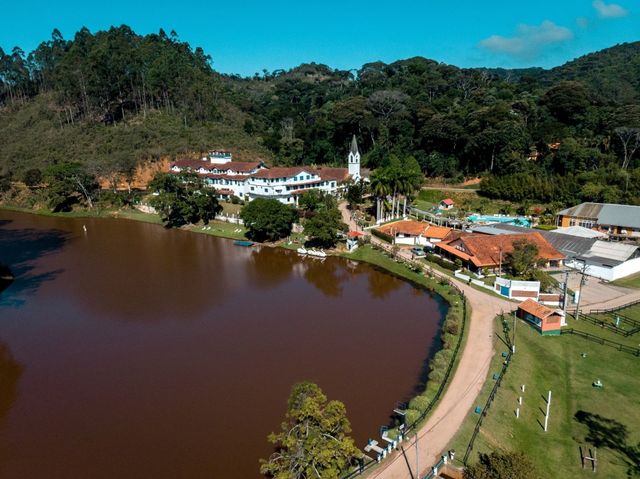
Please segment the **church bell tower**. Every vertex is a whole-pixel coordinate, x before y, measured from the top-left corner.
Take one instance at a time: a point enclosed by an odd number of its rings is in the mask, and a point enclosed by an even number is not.
[[[356,137],[354,134],[353,136],[350,149],[348,156],[348,173],[352,179],[356,181],[361,179],[360,166],[360,162],[361,156],[359,152]]]

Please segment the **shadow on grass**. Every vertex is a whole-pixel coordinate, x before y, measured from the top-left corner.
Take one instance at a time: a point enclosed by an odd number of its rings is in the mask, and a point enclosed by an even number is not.
[[[628,466],[628,470],[629,474],[640,474],[640,443],[636,445],[627,444],[629,434],[627,427],[618,421],[585,411],[579,410],[574,417],[578,422],[588,427],[588,432],[584,440],[597,448],[608,448],[619,453]]]

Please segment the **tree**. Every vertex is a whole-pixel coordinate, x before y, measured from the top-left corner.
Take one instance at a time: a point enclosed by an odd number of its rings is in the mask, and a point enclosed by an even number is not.
[[[281,432],[269,434],[269,441],[276,446],[276,452],[267,460],[261,460],[260,473],[276,479],[305,479],[310,478],[337,479],[348,469],[358,455],[358,451],[352,439],[348,435],[351,431],[344,404],[335,400],[329,401],[318,385],[308,382],[303,382],[293,386],[290,394],[285,421],[281,423]]]
[[[38,185],[42,183],[43,178],[42,171],[38,168],[33,168],[28,170],[24,173],[23,180],[25,184],[29,187],[33,187]]]
[[[83,166],[77,163],[65,163],[52,164],[47,170],[45,176],[45,181],[47,184],[46,195],[47,193],[49,207],[54,211],[68,211],[72,205],[84,200],[91,209],[93,206],[93,201],[92,197],[99,188],[98,184],[95,177],[87,172]]]
[[[494,452],[490,454],[480,454],[478,463],[468,466],[464,472],[464,479],[538,479],[540,476],[531,460],[524,453],[518,452],[514,452],[502,453]]]
[[[326,247],[333,247],[338,242],[338,231],[344,231],[348,228],[342,221],[341,214],[337,207],[332,208],[326,208],[317,212],[310,218],[305,221],[304,226],[305,233],[309,238],[311,244]]]
[[[346,192],[345,197],[351,209],[355,208],[363,203],[363,198],[366,191],[366,183],[361,179],[357,181],[352,181],[348,183]]]
[[[515,276],[520,276],[527,277],[532,274],[534,269],[539,263],[539,251],[537,245],[524,239],[520,240],[514,241],[513,246],[513,251],[507,255],[506,261]]]
[[[384,167],[376,170],[372,173],[370,178],[371,184],[371,190],[376,199],[376,221],[382,221],[384,214],[384,201],[391,191],[389,184],[388,171]]]
[[[315,189],[311,189],[304,192],[299,196],[298,205],[299,209],[303,210],[307,212],[311,212],[315,211],[319,208],[322,203],[322,191]]]
[[[640,145],[640,128],[619,127],[614,130],[623,147],[624,156],[621,168],[626,170],[634,154]]]
[[[274,241],[286,237],[291,233],[293,224],[297,217],[296,211],[292,208],[274,199],[257,198],[245,205],[240,212],[240,216],[248,230],[246,235],[250,238],[257,241]]]
[[[151,205],[158,211],[165,227],[169,228],[182,226],[189,223],[194,224],[202,221],[206,224],[222,211],[222,207],[218,202],[215,191],[205,186],[203,180],[194,174],[188,174],[174,175],[160,172],[156,174],[147,187],[158,194],[150,200]]]

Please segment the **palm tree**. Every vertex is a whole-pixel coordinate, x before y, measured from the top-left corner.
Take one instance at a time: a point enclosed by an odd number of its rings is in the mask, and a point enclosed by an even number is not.
[[[376,198],[376,221],[379,222],[382,218],[384,206],[383,205],[382,200],[389,195],[391,190],[387,173],[386,168],[382,168],[375,171],[371,174],[371,192]]]

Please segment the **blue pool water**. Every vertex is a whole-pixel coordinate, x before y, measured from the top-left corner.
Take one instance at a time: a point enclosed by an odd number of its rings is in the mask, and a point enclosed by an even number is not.
[[[504,223],[512,224],[517,226],[530,227],[530,222],[527,218],[523,217],[497,216],[491,216],[471,215],[466,219],[473,223],[493,222]]]

